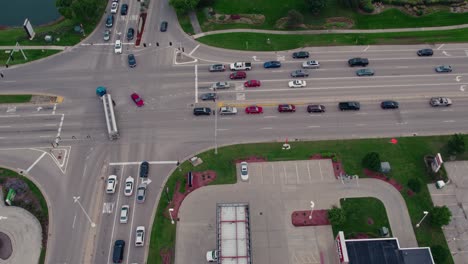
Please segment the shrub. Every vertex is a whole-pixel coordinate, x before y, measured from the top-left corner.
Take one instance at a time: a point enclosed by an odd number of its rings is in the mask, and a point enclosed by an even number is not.
[[[371,152],[367,154],[366,154],[362,160],[362,166],[373,171],[380,171],[381,166],[381,162],[379,154],[376,152]]]
[[[371,13],[374,11],[374,7],[371,0],[361,0],[359,5],[360,7],[364,12]]]
[[[287,21],[287,26],[290,27],[294,27],[303,23],[304,18],[302,14],[296,10],[293,9],[288,12]]]
[[[440,245],[435,245],[430,248],[431,250],[432,255],[434,259],[435,263],[445,263],[445,262],[448,257],[450,252],[447,249]]]
[[[453,134],[455,135],[451,136],[447,144],[448,149],[449,153],[454,155],[463,153],[464,151],[465,153],[465,147],[464,136],[461,134]]]
[[[447,206],[436,206],[431,210],[430,215],[430,220],[433,225],[439,227],[441,227],[445,225],[448,225],[450,221],[452,216],[451,212]]]
[[[421,188],[421,182],[417,179],[410,179],[407,184],[408,186],[413,192],[418,193],[420,192]]]
[[[336,207],[338,206],[333,206],[332,208],[328,210],[327,215],[328,213],[328,218],[331,224],[334,225],[342,225],[346,220],[345,213],[343,209]]]

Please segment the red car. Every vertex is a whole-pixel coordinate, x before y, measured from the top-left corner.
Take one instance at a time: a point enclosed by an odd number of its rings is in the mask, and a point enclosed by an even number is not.
[[[230,79],[245,79],[247,76],[246,72],[240,71],[236,72],[234,72],[230,74]]]
[[[257,87],[261,86],[261,82],[258,80],[248,80],[250,81],[246,81],[244,84],[244,87]]]
[[[144,101],[143,100],[137,93],[133,93],[132,95],[131,93],[131,97],[132,99],[138,107],[142,107],[144,105]]]
[[[251,106],[247,106],[245,110],[246,114],[259,114],[263,113],[263,108],[259,106],[253,105]]]
[[[278,111],[281,112],[295,112],[296,110],[296,109],[295,105],[289,104],[281,104],[279,105],[278,106]]]

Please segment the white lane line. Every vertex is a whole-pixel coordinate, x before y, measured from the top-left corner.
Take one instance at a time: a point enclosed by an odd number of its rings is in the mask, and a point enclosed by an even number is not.
[[[442,122],[447,123],[452,123],[456,121],[454,120],[445,120]]]
[[[58,124],[43,124],[43,126],[56,126]]]
[[[228,129],[216,129],[219,131],[226,131],[230,129]]]
[[[366,126],[366,124],[356,124],[356,126],[363,127],[361,126]]]
[[[63,113],[61,119],[58,130],[56,137],[57,138],[61,137],[60,136],[63,123],[64,119],[64,115]]]
[[[112,246],[114,240],[113,238],[114,236],[115,226],[117,218],[117,213],[115,213],[111,234],[111,238],[109,242],[109,250],[107,262],[108,263],[110,262],[110,258]],[[120,198],[120,194],[121,192],[118,187],[121,186],[122,186],[122,184],[118,184],[120,185],[117,185],[117,189],[116,192],[118,192],[116,204],[117,205],[116,208],[118,208],[118,206]],[[122,182],[121,180],[123,176],[123,170],[121,170],[118,181]],[[117,212],[117,210],[114,211]]]
[[[189,54],[190,56],[199,48],[200,44],[196,46]]]
[[[308,128],[318,128],[322,127],[318,125],[314,125],[312,126],[308,126]]]
[[[446,44],[442,44],[436,49],[439,50]]]
[[[277,116],[264,116],[264,118],[277,118]]]
[[[199,65],[195,64],[195,103],[198,103],[198,66]]]
[[[0,118],[16,117],[21,117],[21,115],[4,115],[0,116]]]
[[[129,165],[140,165],[141,163],[141,161],[137,161],[139,162],[113,162],[109,163],[110,166],[114,166]],[[177,164],[178,161],[148,161],[149,164],[162,165],[166,165]]]
[[[260,128],[266,130],[274,129],[271,127],[263,127],[265,128]]]
[[[48,135],[42,135],[38,137],[41,138],[49,138],[53,136]]]
[[[408,66],[398,66],[394,68],[402,69],[406,69],[410,67]]]
[[[72,225],[72,229],[74,229],[76,220],[76,214],[75,214]]]
[[[41,156],[25,171],[28,172],[42,159],[47,153],[48,152],[43,152]]]
[[[8,125],[4,125],[6,126],[0,126],[0,128],[10,128],[12,126]]]
[[[7,137],[0,137],[0,139],[5,139]]]
[[[55,112],[57,107],[57,103],[55,103],[53,108],[52,115],[55,115]]]

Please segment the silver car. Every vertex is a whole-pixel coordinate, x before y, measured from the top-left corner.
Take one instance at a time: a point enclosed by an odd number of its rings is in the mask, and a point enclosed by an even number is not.
[[[145,199],[146,199],[146,195],[147,185],[143,183],[138,186],[136,196],[137,194],[137,203],[144,203]]]
[[[318,61],[314,60],[310,60],[310,61],[303,62],[302,67],[302,68],[307,69],[316,69],[320,68],[320,63]]]
[[[111,32],[110,30],[106,30],[105,29],[104,34],[103,38],[105,42],[106,41],[110,40],[110,36]]]
[[[226,89],[230,88],[230,83],[228,82],[216,82],[218,83],[214,83],[210,88],[212,90],[222,89]]]
[[[221,115],[234,115],[238,113],[236,112],[238,112],[236,107],[226,106],[224,106],[220,108],[219,113]]]

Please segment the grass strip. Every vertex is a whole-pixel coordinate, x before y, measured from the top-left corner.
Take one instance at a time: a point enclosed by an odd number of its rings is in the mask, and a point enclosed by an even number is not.
[[[32,95],[28,94],[21,94],[19,95],[0,95],[0,104],[11,103],[26,103],[30,101],[32,97]]]

